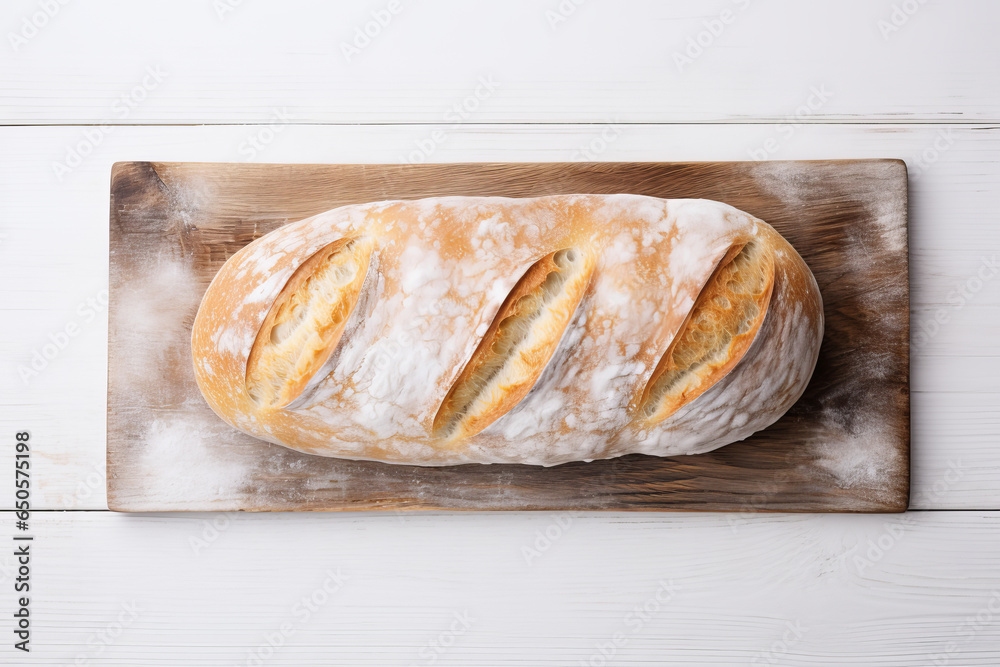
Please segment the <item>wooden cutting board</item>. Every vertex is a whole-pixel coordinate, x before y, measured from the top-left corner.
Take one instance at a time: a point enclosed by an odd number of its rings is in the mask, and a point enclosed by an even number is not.
[[[108,505],[123,511],[210,510],[357,510],[361,509],[814,511],[897,512],[907,508],[909,485],[909,341],[906,168],[899,160],[695,163],[564,163],[404,165],[264,165],[131,162],[115,164],[111,180],[108,429]],[[546,468],[512,465],[473,465],[427,468],[341,460],[307,455],[243,435],[219,420],[203,401],[194,381],[189,342],[191,325],[204,290],[226,259],[252,240],[287,223],[348,203],[451,195],[535,196],[564,193],[630,193],[669,198],[707,198],[725,202],[768,221],[796,247],[815,273],[825,302],[826,332],[817,368],[805,395],[779,422],[749,439],[703,455],[665,459],[640,455]]]

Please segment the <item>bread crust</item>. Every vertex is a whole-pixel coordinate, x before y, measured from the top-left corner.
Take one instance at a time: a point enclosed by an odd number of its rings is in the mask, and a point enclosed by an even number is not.
[[[435,416],[433,434],[445,440],[460,441],[478,433],[505,414],[525,397],[545,367],[583,296],[593,269],[591,254],[572,249],[563,249],[547,255],[530,267],[505,300],[472,357],[456,380]]]
[[[286,226],[251,243],[227,261],[206,292],[191,334],[197,383],[212,409],[231,425],[254,436],[312,454],[407,464],[515,463],[545,465],[612,457],[635,452],[664,456],[706,451],[744,438],[777,420],[803,393],[816,362],[823,331],[822,301],[814,277],[796,251],[767,223],[727,205],[706,200],[668,200],[632,195],[562,195],[527,199],[452,197],[344,206]],[[324,304],[316,312],[349,312],[343,320],[323,330],[322,346],[314,340],[304,363],[278,363],[274,385],[288,388],[272,401],[253,395],[251,377],[268,379],[269,368],[258,363],[278,321],[301,327],[283,302]],[[361,237],[371,242],[363,276],[324,282],[322,297],[297,295],[323,257]],[[666,372],[674,372],[669,391],[657,393],[663,404],[648,407],[653,387]],[[679,345],[678,359],[698,359],[699,368],[669,371]],[[733,291],[717,281],[722,271],[738,289],[742,279],[755,287]],[[755,248],[754,264],[739,254],[747,247]],[[708,333],[689,330],[694,321]]]
[[[342,336],[347,320],[357,301],[369,264],[372,244],[370,239],[345,237],[334,241],[311,256],[292,275],[274,302],[258,333],[248,359],[246,383],[249,394],[260,407],[279,408],[287,406],[304,391],[309,382],[330,356]]]
[[[774,284],[773,259],[769,250],[752,241],[732,246],[705,285],[650,379],[643,396],[641,419],[652,425],[669,417],[706,391],[734,368],[747,352],[763,321]]]

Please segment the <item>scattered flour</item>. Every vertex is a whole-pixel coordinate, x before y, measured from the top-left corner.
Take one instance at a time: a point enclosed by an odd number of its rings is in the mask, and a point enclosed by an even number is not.
[[[169,508],[183,509],[186,503],[203,507],[206,499],[228,499],[242,495],[242,488],[250,482],[250,468],[232,455],[231,451],[220,446],[220,439],[225,439],[228,427],[213,416],[204,414],[194,406],[183,406],[177,413],[152,421],[143,438],[141,469],[146,471],[146,492]]]

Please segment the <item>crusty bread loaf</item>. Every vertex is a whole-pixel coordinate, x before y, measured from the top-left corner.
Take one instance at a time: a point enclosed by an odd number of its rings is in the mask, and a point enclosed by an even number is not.
[[[209,404],[228,424],[262,439],[314,454],[408,464],[513,463],[547,465],[641,453],[663,456],[704,452],[744,438],[776,421],[803,393],[816,362],[823,331],[822,302],[813,276],[797,252],[768,224],[727,205],[705,200],[667,200],[631,195],[564,195],[527,199],[454,197],[345,206],[286,226],[254,241],[226,262],[207,291],[194,323],[192,344],[197,382]]]

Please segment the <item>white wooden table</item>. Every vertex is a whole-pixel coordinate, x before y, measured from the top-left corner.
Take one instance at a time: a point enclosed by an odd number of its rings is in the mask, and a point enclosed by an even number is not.
[[[243,1],[10,0],[4,4],[0,68],[0,343],[3,351],[0,546],[0,663],[16,665],[572,665],[733,664],[1000,665],[1000,183],[1000,4],[990,0],[844,0],[822,4],[790,0],[473,2],[394,0],[340,3]],[[799,159],[904,157],[911,173],[913,510],[903,515],[435,514],[118,515],[106,511],[104,484],[109,165],[118,160],[317,162]],[[14,433],[28,429],[32,439],[31,653],[14,650],[15,583]]]

